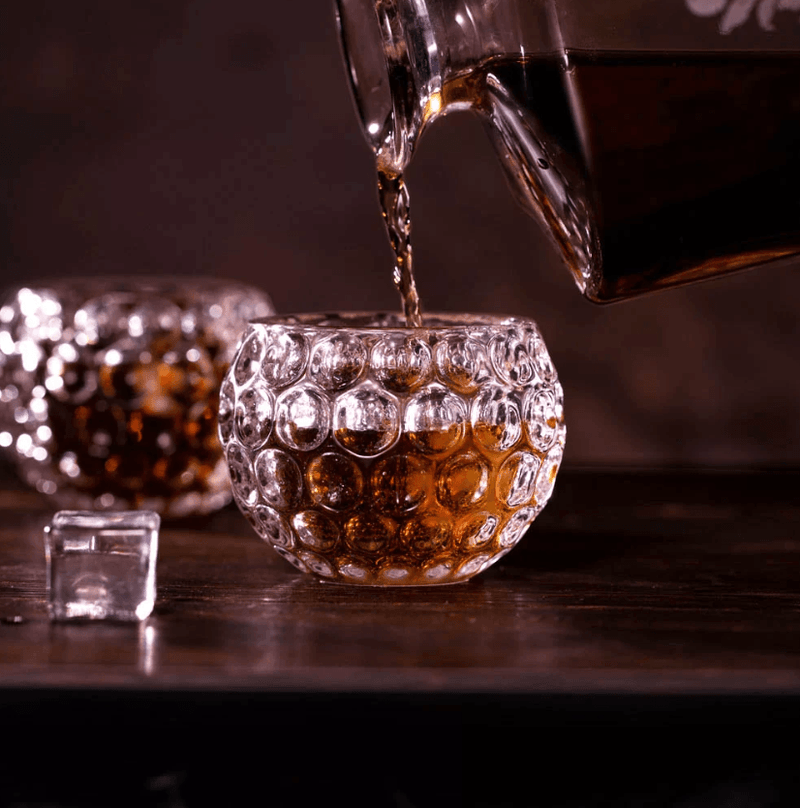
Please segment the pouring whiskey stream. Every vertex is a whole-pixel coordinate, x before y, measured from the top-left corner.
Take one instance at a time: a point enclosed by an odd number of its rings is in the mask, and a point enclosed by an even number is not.
[[[409,324],[420,323],[419,303],[413,278],[409,197],[403,176],[422,133],[441,115],[468,110],[482,119],[517,199],[545,228],[585,296],[598,303],[618,300],[798,255],[800,247],[800,29],[796,4],[733,4],[672,0],[657,3],[515,0],[338,0],[340,35],[362,126],[376,159],[383,213],[396,258],[395,277]]]

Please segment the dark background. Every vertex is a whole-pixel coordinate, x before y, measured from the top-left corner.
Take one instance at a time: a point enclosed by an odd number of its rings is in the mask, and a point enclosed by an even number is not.
[[[79,274],[205,274],[238,278],[265,287],[279,311],[396,308],[389,251],[378,212],[371,155],[361,135],[348,90],[329,0],[283,3],[207,0],[184,3],[79,0],[63,3],[36,1],[6,5],[0,12],[0,284]],[[539,322],[560,372],[567,398],[568,463],[597,463],[773,465],[800,462],[798,311],[800,280],[795,267],[776,266],[603,309],[584,301],[536,224],[516,208],[479,122],[461,114],[442,121],[425,136],[408,177],[413,197],[418,283],[425,308],[531,315]]]

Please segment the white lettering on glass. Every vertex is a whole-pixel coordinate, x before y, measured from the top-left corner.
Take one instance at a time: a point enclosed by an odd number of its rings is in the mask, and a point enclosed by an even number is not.
[[[800,0],[686,0],[687,7],[694,15],[705,17],[720,16],[718,27],[721,34],[726,34],[746,23],[750,17],[754,14],[759,26],[766,31],[775,30],[775,16],[778,11],[795,11],[800,12]],[[799,22],[794,20],[794,25]]]

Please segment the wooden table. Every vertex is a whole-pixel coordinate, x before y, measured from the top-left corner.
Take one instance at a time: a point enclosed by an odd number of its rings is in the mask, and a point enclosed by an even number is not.
[[[46,504],[4,475],[0,495],[0,713],[7,729],[34,737],[69,738],[72,752],[89,746],[118,780],[125,771],[145,790],[166,784],[190,806],[249,782],[271,760],[273,805],[294,804],[326,794],[326,783],[355,778],[368,805],[459,804],[453,795],[475,798],[475,804],[527,804],[520,794],[583,794],[583,806],[602,793],[692,793],[727,782],[767,782],[782,792],[795,787],[796,748],[781,741],[781,728],[800,719],[800,472],[564,470],[552,501],[520,545],[497,566],[472,582],[442,588],[362,589],[319,583],[296,572],[256,537],[232,507],[213,517],[162,525],[158,567],[158,598],[153,616],[142,626],[48,623],[41,529],[52,513]],[[666,774],[661,756],[615,780],[606,760],[641,751],[675,733],[682,738],[668,760],[683,759]],[[36,765],[20,750],[6,788],[28,794]],[[703,750],[712,741],[727,750],[728,769],[714,770]],[[68,754],[49,788],[77,788]],[[454,781],[434,774],[439,770],[459,773]],[[530,781],[532,760],[538,761],[535,787]],[[498,779],[491,761],[505,771]]]

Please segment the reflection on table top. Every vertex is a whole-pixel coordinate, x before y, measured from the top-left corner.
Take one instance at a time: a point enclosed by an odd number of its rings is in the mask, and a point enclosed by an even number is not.
[[[47,620],[41,528],[51,515],[49,506],[5,476],[0,493],[0,691],[121,689],[125,691],[410,694],[436,695],[705,694],[800,695],[800,507],[795,496],[800,473],[564,470],[551,503],[517,548],[496,566],[471,582],[442,588],[372,589],[323,584],[295,571],[255,536],[242,516],[232,507],[210,518],[162,525],[158,570],[158,597],[154,613],[143,625],[52,624]]]

